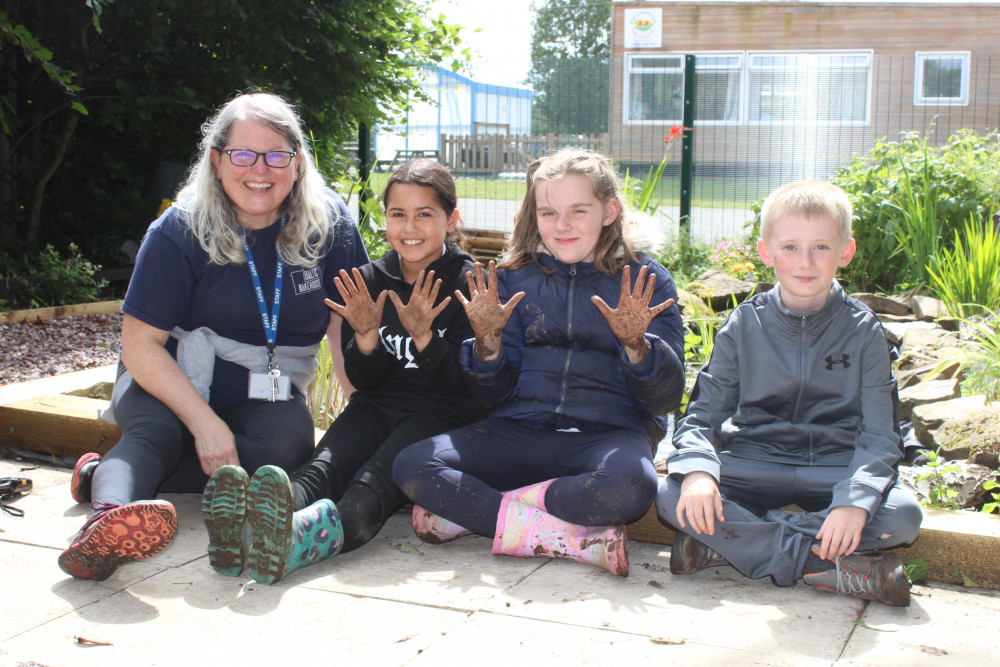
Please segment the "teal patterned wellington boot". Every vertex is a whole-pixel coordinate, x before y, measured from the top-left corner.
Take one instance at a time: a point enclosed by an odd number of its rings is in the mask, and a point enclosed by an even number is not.
[[[250,575],[256,581],[266,584],[276,583],[289,573],[301,568],[333,557],[339,552],[343,543],[343,531],[338,510],[332,500],[323,499],[300,511],[294,513],[292,489],[287,476],[281,469],[273,466],[261,467],[251,480],[247,498],[247,511],[253,534],[253,543],[249,556]]]
[[[202,505],[203,515],[209,535],[208,555],[211,567],[220,574],[227,576],[239,576],[245,567],[247,556],[246,521],[246,504],[249,476],[240,466],[226,465],[215,471],[208,481],[203,494]]]

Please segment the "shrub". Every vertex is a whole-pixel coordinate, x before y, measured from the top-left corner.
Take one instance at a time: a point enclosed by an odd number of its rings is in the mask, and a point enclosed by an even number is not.
[[[843,282],[855,290],[890,292],[904,281],[916,279],[910,266],[915,259],[910,253],[899,251],[906,242],[907,216],[933,215],[934,220],[925,219],[919,222],[938,225],[941,237],[950,238],[963,231],[963,224],[972,215],[984,219],[1000,200],[1000,145],[997,134],[978,135],[969,130],[961,130],[941,146],[930,146],[919,133],[906,133],[898,142],[878,141],[868,154],[854,158],[849,166],[837,170],[831,181],[848,192],[854,208],[854,235],[858,248],[854,261],[841,273]]]
[[[68,256],[64,259],[52,245],[47,245],[44,251],[34,258],[26,257],[19,262],[5,254],[0,259],[0,263],[5,266],[5,286],[13,297],[11,305],[37,308],[90,302],[95,300],[107,285],[107,281],[94,279],[94,273],[101,267],[92,263],[81,254],[78,247],[71,243],[68,248]]]

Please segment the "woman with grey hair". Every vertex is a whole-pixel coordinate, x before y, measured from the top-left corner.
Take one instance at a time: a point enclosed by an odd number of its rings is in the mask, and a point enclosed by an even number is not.
[[[316,366],[316,353],[323,336],[328,336],[339,377],[344,378],[340,351],[341,319],[325,306],[324,297],[340,301],[332,279],[340,272],[369,262],[361,237],[341,198],[323,186],[295,110],[279,96],[259,93],[236,96],[204,125],[199,157],[174,204],[147,229],[123,305],[121,360],[110,409],[104,417],[120,425],[122,438],[104,457],[89,452],[78,460],[70,488],[76,502],[91,502],[94,513],[59,559],[60,568],[76,578],[104,580],[121,564],[155,555],[170,542],[177,530],[176,512],[170,502],[154,499],[158,492],[202,492],[209,475],[224,465],[239,465],[251,472],[266,464],[295,469],[308,458],[314,447],[313,423],[305,400]]]

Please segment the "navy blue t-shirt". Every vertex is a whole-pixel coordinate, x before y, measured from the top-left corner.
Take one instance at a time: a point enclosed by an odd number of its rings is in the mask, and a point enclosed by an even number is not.
[[[266,338],[250,271],[247,263],[220,265],[213,264],[189,229],[185,213],[171,206],[164,214],[149,226],[137,256],[135,268],[122,308],[123,312],[155,328],[170,331],[178,326],[187,331],[206,326],[221,336],[252,345],[266,345]],[[339,270],[362,266],[369,261],[360,233],[343,201],[332,192],[327,192],[336,202],[339,217],[335,224],[327,253],[313,269],[286,265],[284,269],[277,337],[277,345],[306,346],[320,342],[329,325],[330,311],[322,301],[326,297],[341,301],[332,280]],[[247,238],[259,276],[268,312],[272,311],[277,255],[275,243],[281,227],[280,220],[266,228],[247,232]],[[243,367],[217,358],[209,403],[219,413],[247,400],[248,371]],[[176,340],[170,338],[166,347],[176,357]]]

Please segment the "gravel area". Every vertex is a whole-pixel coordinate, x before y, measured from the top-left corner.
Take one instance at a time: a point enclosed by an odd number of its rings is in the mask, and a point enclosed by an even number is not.
[[[117,362],[119,354],[121,325],[122,318],[121,314],[105,315],[88,315],[19,323],[0,323],[0,385],[15,383],[47,377]]]

